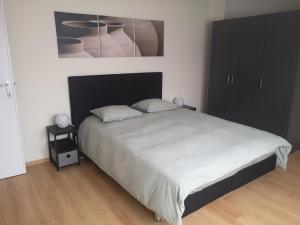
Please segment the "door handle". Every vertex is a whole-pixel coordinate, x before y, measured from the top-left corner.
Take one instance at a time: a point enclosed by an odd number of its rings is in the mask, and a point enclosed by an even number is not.
[[[263,85],[263,77],[261,75],[259,83],[259,88],[262,89]]]
[[[9,80],[5,80],[4,83],[0,83],[0,89],[2,87],[6,88],[7,97],[10,98],[12,97],[11,88],[11,82]]]
[[[228,75],[227,78],[227,84],[229,87],[230,83],[230,77],[232,76]]]
[[[0,83],[0,87],[6,87],[10,84],[7,83]]]
[[[233,87],[234,83],[234,75],[232,75],[231,78],[231,84]]]

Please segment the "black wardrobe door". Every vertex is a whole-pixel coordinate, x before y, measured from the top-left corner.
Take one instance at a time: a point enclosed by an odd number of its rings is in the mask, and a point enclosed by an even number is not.
[[[231,96],[232,96],[230,86],[229,86],[231,77],[234,73],[235,67],[235,61],[236,57],[234,51],[236,43],[235,44],[236,36],[236,22],[233,20],[226,21],[218,21],[213,23],[212,38],[212,50],[210,66],[209,88],[208,97],[208,106],[207,113],[225,119],[231,119],[233,115],[227,115],[233,113],[232,104],[233,104]]]
[[[226,20],[213,22],[212,33],[212,50],[218,50],[218,52],[233,52],[238,46],[237,47],[238,31],[238,26],[239,24],[237,19],[233,19],[229,20]]]
[[[265,45],[265,51],[270,52],[293,52],[297,51],[297,45],[299,41],[298,38],[299,10],[294,12],[290,12],[274,14],[267,16],[267,27]]]
[[[263,70],[261,84],[261,89],[258,90],[257,106],[256,127],[260,129],[265,130],[278,135],[283,135],[285,118],[287,107],[287,99],[289,91],[290,83],[294,61],[295,56],[293,54],[285,53],[266,53],[264,59]]]
[[[292,87],[291,82],[295,71],[298,36],[297,26],[299,17],[297,12],[293,12],[291,13],[285,13],[275,14],[268,16],[263,63],[262,66],[262,72],[261,89],[258,88],[257,97],[257,104],[256,127],[273,133],[279,135],[285,136],[285,125],[287,122],[287,116],[289,108],[289,98]]]
[[[222,118],[248,125],[251,125],[253,120],[253,88],[255,81],[255,77],[258,73],[258,62],[261,57],[266,20],[266,16],[257,16],[257,17],[233,19],[215,22],[213,24],[212,47],[212,53],[210,69],[210,80],[208,104],[208,113]]]
[[[267,16],[256,16],[254,17],[240,18],[218,21],[213,23],[213,30],[212,45],[213,49],[218,51],[230,53],[247,52],[254,52],[261,51],[263,46],[264,41],[263,37],[265,29],[266,20]]]
[[[264,37],[266,25],[266,16],[255,16],[257,17],[242,18],[236,20],[236,49],[235,49],[237,61],[235,70],[234,77],[232,96],[234,104],[234,111],[232,121],[243,124],[251,126],[253,124],[254,106],[254,97],[255,86],[257,78],[259,71],[260,62],[262,58],[262,55],[264,43]]]
[[[208,111],[208,114],[222,118],[226,119],[230,119],[230,115],[227,115],[227,112],[233,111],[230,108],[232,103],[230,83],[230,78],[235,66],[235,57],[229,53],[219,52],[213,56],[213,61],[211,62],[211,66],[209,86]]]
[[[233,121],[250,126],[252,127],[253,123],[254,109],[255,89],[257,81],[257,76],[259,69],[259,62],[260,62],[258,54],[256,52],[252,53],[248,53],[244,52],[239,54],[238,58],[237,69],[237,73],[235,77],[234,84],[234,92],[233,96],[235,103],[235,113]]]

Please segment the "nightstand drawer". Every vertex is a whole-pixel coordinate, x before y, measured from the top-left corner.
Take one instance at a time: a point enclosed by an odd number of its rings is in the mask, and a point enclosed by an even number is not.
[[[78,151],[76,150],[68,152],[65,153],[59,154],[58,153],[59,163],[59,167],[60,167],[76,163],[78,162]]]
[[[52,155],[54,162],[59,164],[58,165],[58,167],[61,167],[73,164],[78,163],[78,150],[75,150],[59,154],[57,154],[58,160],[58,162],[57,161],[56,155],[54,151],[54,149],[52,149]]]

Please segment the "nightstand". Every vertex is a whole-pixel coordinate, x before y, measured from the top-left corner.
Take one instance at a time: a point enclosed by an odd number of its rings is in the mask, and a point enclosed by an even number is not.
[[[182,108],[188,109],[194,111],[196,111],[196,107],[185,105],[183,105]]]
[[[70,165],[75,164],[75,163],[80,164],[78,141],[77,129],[71,125],[65,128],[60,128],[56,125],[52,125],[47,127],[48,146],[49,150],[49,154],[50,162],[52,162],[56,167],[58,172],[61,167],[62,167]]]

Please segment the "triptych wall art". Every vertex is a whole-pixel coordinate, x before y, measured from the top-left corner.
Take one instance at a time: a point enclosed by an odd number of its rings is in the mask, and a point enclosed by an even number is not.
[[[55,12],[55,17],[58,49],[59,57],[64,58],[81,58],[104,57],[119,57],[162,56],[164,55],[164,21],[137,19],[96,15],[81,14],[61,12]]]

